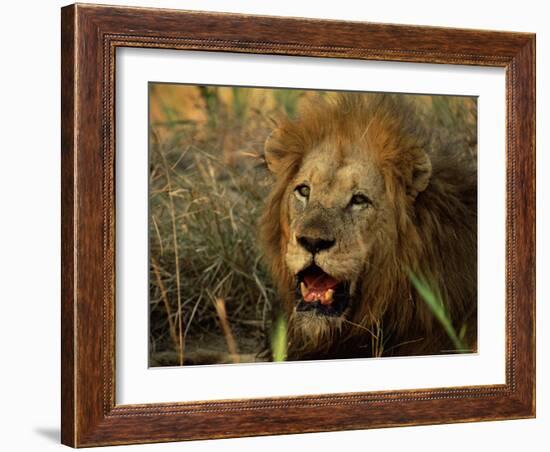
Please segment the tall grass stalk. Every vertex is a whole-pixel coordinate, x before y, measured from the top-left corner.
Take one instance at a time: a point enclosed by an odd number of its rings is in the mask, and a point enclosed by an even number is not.
[[[156,278],[157,284],[161,293],[161,297],[163,301],[169,326],[169,330],[170,336],[176,348],[178,345],[178,338],[175,325],[172,316],[170,305],[167,294],[166,289],[161,276],[158,263],[154,256],[151,256],[151,264]]]
[[[228,347],[232,362],[237,363],[240,361],[239,356],[237,345],[230,326],[228,321],[226,309],[224,299],[218,298],[214,300],[215,309],[218,315],[224,336]]]
[[[165,171],[167,184],[169,204],[172,228],[175,266],[176,288],[178,312],[178,346],[177,348],[180,366],[184,364],[184,352],[183,329],[183,317],[181,297],[181,284],[180,277],[179,254],[178,239],[176,221],[176,211],[173,198],[174,194],[172,188],[172,183],[170,173],[171,169],[162,150],[159,148]]]

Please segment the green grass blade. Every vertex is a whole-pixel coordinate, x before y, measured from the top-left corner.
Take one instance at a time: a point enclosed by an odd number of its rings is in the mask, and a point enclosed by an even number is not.
[[[271,345],[272,349],[273,362],[278,362],[285,361],[287,356],[287,322],[284,316],[280,315],[275,322],[273,328]]]
[[[434,315],[441,324],[449,337],[452,341],[457,351],[463,353],[469,349],[463,342],[460,337],[456,332],[448,315],[441,299],[437,294],[437,291],[433,290],[426,281],[409,271],[409,277],[414,287],[428,306]]]

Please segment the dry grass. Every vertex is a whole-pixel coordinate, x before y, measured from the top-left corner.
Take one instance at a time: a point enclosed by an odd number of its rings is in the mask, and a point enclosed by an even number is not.
[[[271,303],[275,296],[261,265],[256,243],[256,223],[262,203],[268,189],[269,177],[262,164],[263,141],[273,126],[267,114],[278,114],[277,107],[267,108],[261,98],[248,100],[248,95],[237,90],[229,91],[237,96],[231,98],[226,90],[182,86],[178,100],[183,101],[181,92],[186,92],[197,105],[187,103],[180,117],[174,109],[165,107],[164,122],[152,114],[150,157],[150,245],[151,265],[150,290],[150,365],[169,365],[204,362],[201,354],[212,356],[220,346],[212,337],[232,338],[224,341],[228,361],[236,361],[237,349],[251,361],[254,354],[264,348],[265,336],[270,327]],[[160,107],[164,85],[156,85],[151,90],[151,104]],[[223,300],[223,314],[220,316],[220,305],[216,300]],[[203,115],[192,112],[193,108],[206,111]],[[185,115],[200,119],[187,120]],[[203,345],[199,351],[194,342]]]

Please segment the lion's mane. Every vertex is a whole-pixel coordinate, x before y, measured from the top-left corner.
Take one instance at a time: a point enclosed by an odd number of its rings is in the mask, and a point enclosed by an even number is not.
[[[405,96],[381,94],[340,95],[332,99],[311,101],[295,120],[283,119],[269,139],[276,160],[275,181],[260,220],[260,236],[266,261],[280,297],[282,309],[289,321],[289,359],[295,359],[428,354],[441,353],[456,348],[429,307],[411,283],[411,274],[421,276],[436,287],[456,330],[465,332],[464,340],[472,349],[476,348],[477,322],[477,178],[475,151],[459,143],[447,144],[426,130],[415,107]],[[284,258],[290,234],[287,201],[288,189],[306,154],[326,138],[352,142],[366,136],[375,143],[376,161],[385,182],[385,194],[390,200],[395,221],[386,234],[389,238],[369,263],[369,274],[362,275],[360,296],[351,319],[329,330],[309,331],[295,326],[294,301],[295,283],[285,264]],[[420,152],[425,152],[431,164],[431,175],[427,187],[419,193],[412,192],[408,183],[414,176],[415,164]]]

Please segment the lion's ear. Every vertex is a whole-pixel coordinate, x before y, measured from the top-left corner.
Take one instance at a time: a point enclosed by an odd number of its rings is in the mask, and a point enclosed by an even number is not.
[[[432,170],[432,166],[431,161],[428,155],[424,151],[420,151],[416,157],[412,173],[411,187],[410,192],[415,197],[420,193],[426,189],[429,184],[431,178]]]
[[[275,129],[267,138],[264,145],[264,154],[266,163],[268,168],[272,173],[276,174],[280,171],[281,167],[281,163],[284,159],[285,155],[285,152],[281,145],[280,141],[280,137],[281,133],[279,129]]]

